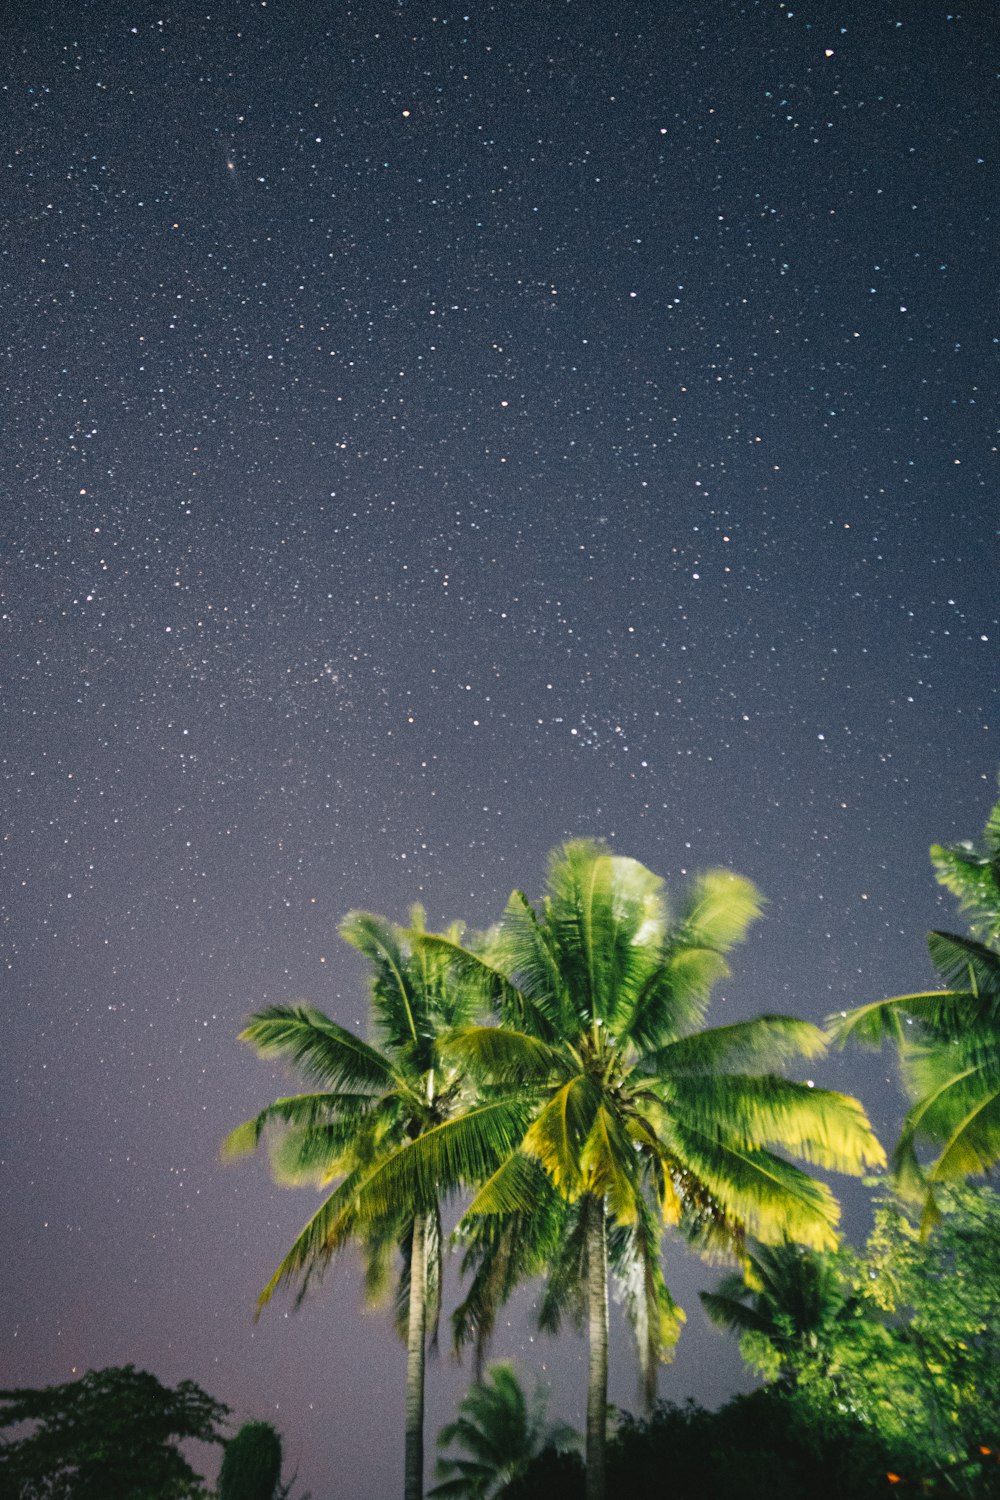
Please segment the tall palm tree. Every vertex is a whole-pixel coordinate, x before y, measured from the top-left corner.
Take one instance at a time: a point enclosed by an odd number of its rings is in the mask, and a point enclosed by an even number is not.
[[[323,1202],[302,1229],[259,1297],[259,1312],[283,1283],[297,1284],[299,1302],[311,1282],[349,1241],[360,1245],[366,1260],[366,1284],[371,1301],[385,1295],[391,1258],[401,1247],[405,1261],[397,1289],[397,1320],[406,1339],[405,1498],[419,1500],[423,1492],[423,1422],[425,1350],[429,1325],[435,1321],[439,1301],[441,1230],[436,1182],[412,1182],[407,1192],[374,1210],[358,1193],[368,1174],[405,1142],[422,1137],[468,1108],[474,1095],[460,1069],[440,1059],[439,1035],[468,1023],[473,1013],[471,993],[455,982],[445,959],[382,917],[355,911],[344,920],[340,933],[368,959],[375,1040],[367,1043],[307,1004],[273,1006],[252,1016],[241,1036],[260,1056],[290,1063],[317,1091],[280,1098],[232,1132],[222,1147],[225,1158],[247,1155],[269,1136],[275,1176],[288,1184],[313,1183],[326,1191]],[[423,912],[416,907],[410,915],[414,933],[423,928]],[[448,940],[457,943],[462,929],[455,927]]]
[[[852,1038],[872,1047],[889,1041],[897,1045],[905,1088],[912,1101],[892,1157],[896,1183],[905,1196],[923,1202],[925,1231],[939,1218],[935,1186],[988,1172],[1000,1159],[1000,801],[990,813],[983,850],[967,843],[952,847],[932,846],[931,855],[938,881],[956,895],[970,922],[971,938],[935,930],[928,935],[929,954],[945,989],[891,997],[829,1018],[830,1034],[841,1045]],[[922,1166],[918,1153],[925,1146],[934,1156]]]
[[[440,1482],[429,1493],[429,1497],[452,1497],[456,1500],[498,1500],[507,1493],[507,1487],[525,1471],[532,1460],[546,1447],[565,1448],[577,1441],[577,1436],[569,1426],[546,1424],[547,1393],[538,1385],[532,1397],[527,1397],[511,1364],[503,1363],[492,1366],[486,1379],[475,1383],[460,1402],[458,1419],[444,1427],[437,1437],[440,1448],[455,1445],[464,1450],[466,1457],[441,1457],[436,1468]]]
[[[481,1300],[472,1318],[491,1318],[489,1281],[501,1295],[514,1268],[549,1250],[557,1255],[553,1275],[563,1288],[582,1289],[589,1340],[586,1459],[588,1500],[603,1500],[605,1489],[609,1262],[622,1281],[648,1382],[678,1332],[680,1315],[665,1285],[659,1261],[662,1225],[675,1225],[701,1250],[741,1248],[748,1235],[769,1243],[787,1236],[821,1248],[834,1244],[838,1207],[831,1191],[770,1147],[792,1152],[822,1167],[855,1172],[885,1160],[857,1101],[753,1068],[820,1054],[826,1042],[819,1028],[781,1015],[700,1031],[712,986],[728,972],[724,954],[743,938],[761,903],[750,882],[718,870],[697,879],[677,916],[670,919],[661,880],[634,860],[614,857],[600,844],[582,841],[565,844],[550,856],[546,897],[537,910],[520,891],[513,893],[500,926],[483,952],[463,947],[447,937],[423,937],[420,944],[448,959],[469,987],[499,1003],[501,1025],[456,1031],[447,1054],[485,1089],[527,1110],[527,1124],[504,1161],[483,1181],[464,1221],[492,1220],[492,1252],[479,1258]],[[452,1170],[451,1126],[411,1143],[369,1177],[364,1188],[378,1208],[409,1190],[408,1183]],[[521,1244],[512,1246],[502,1227],[505,1220],[520,1227]]]

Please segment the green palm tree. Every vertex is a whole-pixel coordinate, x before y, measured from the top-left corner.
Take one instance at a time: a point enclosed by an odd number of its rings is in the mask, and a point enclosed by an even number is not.
[[[387,1292],[391,1260],[399,1248],[404,1252],[403,1270],[397,1285],[397,1323],[406,1340],[405,1498],[419,1500],[423,1492],[423,1421],[425,1346],[439,1306],[441,1231],[437,1182],[411,1183],[407,1192],[375,1208],[358,1191],[370,1173],[404,1143],[424,1136],[468,1109],[474,1095],[461,1069],[440,1059],[438,1037],[471,1020],[472,993],[454,981],[445,958],[382,917],[355,911],[344,920],[340,933],[369,960],[375,1042],[365,1041],[305,1004],[273,1006],[252,1016],[241,1037],[262,1056],[288,1062],[317,1091],[280,1098],[232,1132],[222,1147],[225,1158],[247,1155],[269,1136],[275,1176],[287,1184],[313,1183],[325,1191],[324,1200],[296,1238],[260,1296],[258,1313],[284,1283],[298,1285],[298,1302],[340,1249],[352,1241],[360,1246],[366,1261],[366,1286],[370,1302],[381,1300]],[[423,930],[423,912],[415,907],[411,915],[414,933]],[[462,929],[455,927],[448,940],[457,943]]]
[[[715,1325],[739,1336],[754,1334],[764,1337],[782,1360],[780,1380],[793,1385],[804,1356],[821,1375],[827,1372],[833,1338],[857,1315],[858,1301],[846,1289],[833,1256],[786,1241],[774,1246],[759,1246],[747,1255],[742,1270],[724,1277],[714,1292],[699,1293],[705,1311]]]
[[[890,1041],[898,1047],[904,1085],[912,1103],[893,1154],[893,1171],[903,1196],[923,1202],[925,1231],[939,1218],[935,1186],[987,1173],[1000,1159],[1000,801],[990,813],[983,850],[964,843],[949,849],[932,845],[931,856],[939,882],[955,894],[970,920],[971,938],[934,930],[928,937],[929,956],[945,989],[892,997],[829,1018],[830,1034],[841,1045],[852,1038],[872,1047]],[[923,1166],[919,1158],[921,1147],[934,1153]]]
[[[577,1296],[585,1311],[589,1342],[586,1460],[588,1500],[603,1500],[605,1490],[609,1265],[621,1281],[649,1388],[658,1362],[677,1337],[681,1315],[665,1284],[659,1262],[662,1227],[675,1224],[699,1250],[740,1249],[749,1235],[770,1243],[787,1236],[823,1249],[834,1244],[838,1207],[830,1190],[774,1150],[791,1151],[822,1167],[855,1172],[885,1160],[858,1102],[754,1067],[819,1055],[826,1043],[821,1030],[795,1018],[768,1016],[711,1030],[699,1030],[713,985],[728,972],[725,956],[759,912],[760,898],[750,882],[719,870],[700,877],[675,918],[669,917],[661,880],[634,860],[614,857],[600,844],[583,841],[562,845],[550,858],[546,896],[538,909],[516,891],[496,932],[483,952],[463,947],[447,937],[423,937],[420,944],[448,959],[469,988],[499,1004],[501,1025],[460,1029],[448,1044],[448,1057],[491,1095],[525,1111],[526,1126],[501,1164],[479,1186],[463,1222],[493,1221],[473,1246],[477,1277],[469,1324],[488,1324],[497,1300],[523,1269],[554,1255],[549,1290],[553,1313]],[[407,1192],[412,1182],[448,1176],[454,1168],[453,1127],[446,1125],[395,1154],[364,1185],[377,1210]]]
[[[436,1472],[440,1482],[428,1494],[434,1497],[453,1497],[457,1500],[501,1500],[511,1482],[523,1474],[533,1459],[546,1447],[561,1449],[572,1445],[578,1438],[571,1428],[563,1425],[549,1426],[546,1421],[547,1393],[538,1385],[531,1399],[527,1398],[511,1363],[493,1365],[486,1380],[474,1384],[459,1404],[459,1418],[442,1429],[438,1437],[439,1446],[457,1445],[468,1456],[439,1458]]]

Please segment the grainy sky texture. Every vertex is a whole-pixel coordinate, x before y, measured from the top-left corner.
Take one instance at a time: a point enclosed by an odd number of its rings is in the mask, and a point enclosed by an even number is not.
[[[360,964],[335,933],[349,907],[487,925],[515,884],[538,892],[547,849],[568,835],[601,835],[679,885],[685,872],[720,862],[755,878],[771,903],[709,1019],[782,1008],[807,1017],[932,981],[923,933],[953,918],[932,881],[926,846],[981,830],[1000,758],[995,374],[996,16],[991,4],[738,0],[481,4],[224,0],[210,7],[57,0],[9,8],[4,37],[0,327],[5,356],[3,550],[4,996],[1,1383],[64,1381],[89,1366],[134,1361],[169,1381],[190,1375],[245,1416],[272,1417],[316,1498],[393,1496],[401,1487],[403,1356],[386,1320],[362,1315],[356,1267],[347,1261],[298,1315],[284,1300],[252,1326],[253,1299],[314,1200],[270,1187],[263,1164],[217,1165],[224,1133],[289,1084],[234,1041],[254,1005],[304,996],[362,1029],[367,1011]],[[744,1378],[731,1345],[704,1327],[695,1292],[714,1275],[673,1249],[667,1264],[691,1320],[662,1392],[718,1400]],[[499,1349],[552,1380],[557,1411],[582,1421],[583,1346],[534,1340],[520,1307]],[[901,1107],[889,1059],[846,1055],[817,1075],[860,1094],[889,1139]],[[449,1417],[468,1374],[443,1359],[430,1369],[428,1435]],[[612,1398],[634,1402],[633,1364],[620,1328],[613,1339]],[[865,1226],[864,1194],[847,1189],[848,1225]]]

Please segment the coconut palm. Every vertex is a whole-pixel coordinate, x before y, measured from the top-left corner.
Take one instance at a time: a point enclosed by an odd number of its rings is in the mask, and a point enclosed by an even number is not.
[[[453,1497],[457,1500],[500,1500],[510,1483],[518,1478],[545,1447],[566,1448],[578,1440],[574,1431],[565,1425],[549,1426],[546,1421],[547,1392],[538,1385],[532,1398],[527,1397],[511,1363],[494,1364],[485,1380],[475,1383],[460,1402],[458,1419],[444,1427],[437,1437],[440,1448],[455,1444],[468,1456],[439,1458],[436,1471],[440,1482],[428,1494],[435,1497]]]
[[[787,1242],[772,1246],[759,1246],[747,1255],[742,1270],[724,1277],[714,1292],[699,1293],[705,1311],[715,1325],[737,1335],[756,1334],[763,1336],[782,1359],[780,1378],[793,1385],[804,1356],[821,1374],[826,1372],[831,1339],[857,1315],[857,1299],[846,1289],[833,1256]]]
[[[505,1159],[477,1191],[463,1222],[494,1221],[474,1252],[479,1293],[468,1320],[481,1323],[518,1271],[551,1252],[556,1306],[582,1292],[589,1342],[586,1460],[588,1500],[603,1500],[605,1485],[609,1265],[620,1277],[648,1384],[679,1331],[680,1314],[665,1284],[659,1262],[662,1226],[675,1224],[701,1251],[740,1249],[749,1235],[767,1243],[790,1237],[823,1249],[834,1244],[838,1207],[831,1191],[771,1148],[794,1152],[810,1163],[852,1172],[885,1160],[858,1102],[754,1067],[819,1055],[826,1042],[819,1028],[790,1017],[768,1016],[711,1030],[699,1030],[713,985],[728,972],[725,956],[759,912],[760,898],[750,882],[720,870],[700,877],[674,919],[669,916],[661,880],[636,861],[613,856],[600,844],[580,840],[564,845],[550,856],[546,897],[537,910],[520,891],[513,893],[499,928],[482,952],[430,935],[420,943],[447,959],[469,987],[499,1003],[501,1025],[459,1030],[447,1046],[454,1065],[479,1079],[482,1087],[527,1109],[528,1124]],[[455,1163],[448,1124],[388,1159],[364,1184],[377,1209],[410,1192],[409,1183],[450,1174]],[[520,1244],[511,1242],[504,1221],[522,1229]]]
[[[296,1238],[260,1296],[258,1312],[284,1283],[297,1285],[299,1301],[339,1250],[352,1241],[361,1247],[366,1261],[366,1283],[370,1301],[386,1294],[391,1259],[402,1248],[405,1262],[397,1287],[397,1322],[406,1339],[405,1498],[419,1500],[423,1490],[423,1402],[425,1346],[439,1303],[441,1232],[437,1183],[420,1182],[375,1210],[358,1195],[367,1176],[402,1143],[424,1136],[469,1107],[473,1094],[457,1065],[443,1063],[437,1049],[438,1036],[470,1021],[472,994],[453,980],[446,959],[382,917],[355,911],[344,920],[340,933],[369,960],[375,1040],[367,1043],[307,1004],[277,1005],[253,1015],[241,1035],[261,1056],[289,1063],[317,1091],[280,1098],[230,1134],[223,1147],[224,1157],[245,1156],[269,1136],[275,1176],[288,1184],[314,1183],[327,1191],[323,1201]],[[423,912],[415,907],[411,915],[414,932],[423,929]],[[457,943],[462,929],[455,927],[448,940]]]
[[[904,1084],[912,1103],[893,1154],[896,1183],[906,1198],[923,1201],[925,1230],[939,1218],[935,1186],[987,1173],[1000,1159],[1000,801],[988,819],[984,850],[963,843],[950,849],[932,845],[931,856],[939,882],[959,897],[960,908],[970,916],[971,938],[935,930],[928,935],[930,958],[945,989],[897,996],[829,1017],[830,1034],[841,1044],[852,1038],[872,1047],[889,1040],[898,1047]],[[922,1166],[918,1154],[923,1146],[935,1153]]]

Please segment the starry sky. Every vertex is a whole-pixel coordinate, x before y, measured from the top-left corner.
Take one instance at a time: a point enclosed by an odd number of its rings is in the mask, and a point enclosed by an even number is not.
[[[401,1486],[403,1356],[386,1319],[362,1315],[357,1267],[348,1258],[297,1315],[285,1299],[252,1324],[253,1299],[315,1200],[270,1186],[265,1164],[218,1165],[222,1135],[289,1084],[234,1040],[252,1007],[304,997],[364,1030],[364,971],[335,929],[349,907],[488,925],[515,884],[538,893],[547,850],[566,836],[599,835],[668,879],[718,863],[754,877],[770,903],[711,1014],[717,1022],[776,1008],[809,1017],[932,981],[923,934],[951,919],[926,860],[929,842],[977,835],[994,798],[999,742],[995,372],[996,22],[989,4],[710,0],[699,3],[220,0],[214,5],[58,0],[20,5],[6,22],[0,299],[3,354],[3,1001],[0,1384],[41,1384],[130,1360],[170,1382],[191,1376],[245,1417],[273,1419],[313,1495],[392,1496]],[[660,1391],[714,1402],[746,1383],[733,1347],[704,1326],[695,1291],[715,1274],[670,1248],[668,1275],[691,1320]],[[496,1347],[552,1382],[554,1411],[582,1424],[584,1346],[533,1339],[523,1297]],[[890,1059],[846,1054],[822,1064],[821,1081],[859,1093],[888,1141],[901,1111]],[[428,1445],[470,1376],[443,1356],[429,1373]],[[629,1345],[615,1325],[611,1398],[636,1404]],[[847,1227],[864,1233],[864,1191],[844,1186]]]

